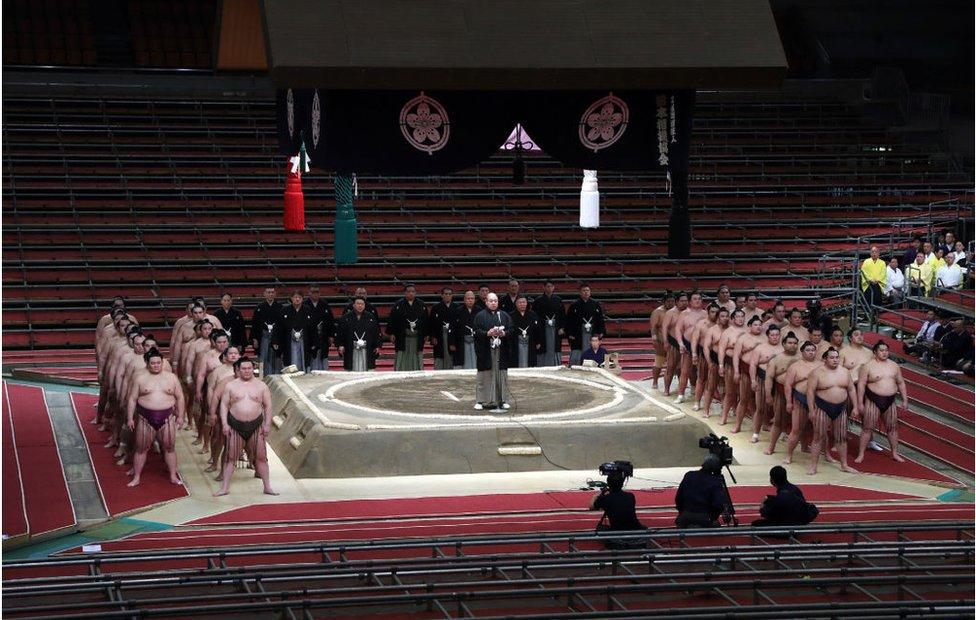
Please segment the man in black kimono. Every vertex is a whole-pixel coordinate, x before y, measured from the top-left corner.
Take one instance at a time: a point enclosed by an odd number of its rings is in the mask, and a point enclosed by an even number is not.
[[[515,311],[510,314],[513,323],[514,331],[511,342],[509,361],[509,367],[520,368],[535,367],[537,363],[541,329],[539,318],[533,311],[528,309],[528,299],[523,295],[519,295],[515,305]]]
[[[452,338],[451,351],[455,369],[475,369],[477,365],[474,336],[474,320],[481,310],[476,303],[476,294],[472,291],[467,291],[464,295],[463,304],[456,309],[452,326]]]
[[[533,311],[538,315],[541,326],[538,366],[558,366],[562,364],[561,349],[562,340],[565,334],[565,308],[562,300],[559,296],[554,294],[555,286],[552,281],[546,281],[544,287],[544,294],[537,297],[532,304]]]
[[[458,305],[453,300],[453,290],[449,287],[443,287],[441,294],[441,301],[431,308],[428,324],[428,334],[433,349],[435,370],[452,369],[454,364],[451,353],[451,347],[453,336],[452,325]]]
[[[490,287],[486,285],[481,285],[478,290],[478,297],[475,302],[480,311],[487,307],[487,298],[491,291]]]
[[[343,314],[347,313],[352,311],[355,300],[361,298],[365,304],[365,311],[371,313],[378,322],[379,320],[379,316],[378,311],[374,305],[367,301],[367,292],[365,288],[361,286],[356,288],[354,296],[343,309]]]
[[[427,325],[427,309],[424,303],[416,298],[416,291],[414,285],[409,284],[404,287],[404,297],[392,306],[388,319],[386,330],[386,334],[393,340],[395,349],[395,371],[410,371],[423,370],[423,346]]]
[[[362,372],[374,369],[381,337],[379,323],[373,314],[366,311],[366,300],[358,296],[352,303],[352,310],[341,317],[338,321],[336,343],[338,354],[342,357],[344,370]]]
[[[577,365],[581,363],[583,350],[587,348],[591,337],[595,335],[602,338],[605,332],[604,312],[600,303],[592,299],[590,287],[583,283],[580,287],[580,296],[569,308],[566,315],[566,324],[565,328],[570,347],[570,365]]]
[[[320,287],[312,284],[309,288],[309,296],[304,303],[312,318],[311,336],[315,345],[315,353],[311,359],[311,370],[328,370],[328,357],[335,331],[334,319],[328,302],[321,298]]]
[[[228,333],[230,344],[240,347],[242,351],[246,344],[247,339],[246,328],[246,323],[244,318],[240,311],[233,307],[233,296],[229,293],[224,293],[220,300],[220,307],[214,313],[226,332]]]
[[[295,365],[298,372],[307,372],[310,368],[311,359],[318,344],[314,330],[315,321],[312,315],[312,311],[305,305],[301,292],[295,291],[291,297],[291,304],[286,306],[282,309],[280,318],[275,328],[275,339],[284,366]]]
[[[261,376],[276,374],[281,370],[273,335],[275,327],[279,320],[282,308],[276,300],[276,289],[272,285],[264,289],[264,300],[255,308],[252,318],[250,335],[253,346],[261,362]]]
[[[487,308],[479,313],[474,319],[475,345],[477,356],[476,399],[475,410],[481,410],[489,405],[494,413],[509,409],[508,401],[507,372],[510,348],[514,330],[511,317],[506,313],[498,309],[498,297],[491,292],[486,299]]]
[[[507,294],[501,296],[499,303],[499,308],[510,315],[516,311],[516,302],[519,297],[519,293],[520,285],[518,280],[514,278],[511,278],[508,283],[508,290]]]

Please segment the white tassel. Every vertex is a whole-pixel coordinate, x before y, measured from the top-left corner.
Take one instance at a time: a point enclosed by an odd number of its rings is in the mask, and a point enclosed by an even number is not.
[[[580,201],[580,227],[585,228],[598,228],[600,224],[599,204],[600,200],[598,186],[597,171],[593,170],[584,170],[584,176],[581,188]]]
[[[300,157],[297,155],[290,158],[289,162],[291,165],[291,173],[297,173],[300,165]],[[310,172],[310,166],[311,158],[306,155],[304,169],[302,174]]]
[[[352,174],[352,185],[353,193],[354,197],[358,198],[358,178],[356,174]]]

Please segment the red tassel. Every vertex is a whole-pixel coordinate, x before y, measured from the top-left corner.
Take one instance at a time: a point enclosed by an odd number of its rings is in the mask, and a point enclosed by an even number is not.
[[[303,194],[301,178],[301,171],[293,173],[289,169],[287,174],[284,198],[284,230],[291,231],[305,231],[305,226],[304,195]]]

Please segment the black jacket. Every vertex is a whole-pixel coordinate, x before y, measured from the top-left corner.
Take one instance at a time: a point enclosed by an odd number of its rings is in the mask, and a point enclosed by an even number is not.
[[[581,335],[583,326],[586,321],[590,321],[593,335],[605,335],[604,313],[601,304],[591,297],[585,301],[581,298],[571,304],[566,314],[566,324],[565,329],[571,350],[583,350],[589,346],[589,342],[582,342]]]
[[[543,294],[535,298],[532,303],[532,308],[539,318],[540,324],[544,329],[549,318],[552,318],[556,334],[554,352],[560,352],[563,337],[558,334],[559,329],[564,328],[566,316],[565,307],[560,297],[554,294],[550,298]],[[543,337],[543,347],[544,345],[544,335]]]
[[[518,367],[518,347],[523,329],[528,339],[528,367],[535,367],[537,363],[537,355],[544,346],[544,335],[541,328],[541,322],[535,313],[529,309],[523,316],[517,310],[509,314],[512,320],[514,331],[512,335],[509,358],[509,366],[514,368]]]
[[[777,490],[775,495],[767,496],[760,510],[761,515],[768,521],[774,524],[791,525],[804,525],[810,522],[810,516],[805,499],[801,490],[793,484],[787,482]]]
[[[304,306],[308,309],[314,322],[313,333],[314,331],[315,345],[318,350],[322,351],[324,355],[328,355],[330,340],[334,338],[335,334],[335,321],[330,306],[326,300],[321,297],[318,304],[314,304],[310,298],[303,302]]]
[[[462,366],[464,362],[464,339],[465,335],[473,335],[471,330],[474,330],[474,320],[482,310],[475,304],[470,312],[466,306],[462,305],[455,310],[452,326],[452,333],[453,345],[455,349],[453,353],[453,364],[457,366]]]
[[[621,531],[644,529],[636,514],[636,503],[635,496],[629,492],[621,490],[608,492],[598,496],[594,504],[594,509],[602,509],[605,513],[609,522],[609,529]]]
[[[315,320],[310,309],[303,304],[296,310],[293,305],[289,304],[281,310],[280,318],[275,328],[275,341],[278,345],[278,353],[284,365],[297,364],[297,360],[291,360],[291,343],[293,330],[301,332],[304,343],[304,364],[307,369],[318,343],[315,331]]]
[[[219,320],[225,331],[229,332],[229,340],[231,344],[240,347],[245,347],[247,343],[247,331],[246,322],[240,311],[233,307],[227,312],[222,307],[218,307],[213,314]]]
[[[367,369],[375,368],[376,352],[381,343],[380,326],[374,315],[365,310],[361,316],[352,311],[343,315],[338,322],[336,341],[336,347],[344,347],[343,356],[343,365],[346,370],[353,370],[353,355],[355,342],[358,337],[362,337],[366,343]]]
[[[494,327],[505,327],[505,336],[500,338],[499,355],[499,369],[508,369],[509,352],[514,334],[514,329],[512,321],[508,314],[497,309],[494,313],[486,309],[478,313],[474,320],[474,327],[475,333],[474,337],[478,371],[486,371],[492,369],[490,337],[487,332]]]
[[[433,350],[434,357],[438,359],[443,358],[444,348],[441,342],[444,324],[449,325],[449,331],[448,338],[451,339],[453,334],[453,323],[459,304],[452,302],[450,306],[440,302],[432,306],[429,316],[428,327],[427,331]]]
[[[395,337],[395,351],[403,351],[405,346],[404,339],[411,324],[419,338],[418,349],[422,350],[423,342],[427,332],[427,312],[426,305],[416,297],[411,305],[405,298],[398,301],[391,309],[388,319],[386,330],[386,334]]]
[[[277,302],[270,304],[263,300],[255,309],[252,316],[250,337],[252,341],[257,341],[259,346],[263,336],[266,332],[266,325],[275,325],[279,320],[282,308]]]
[[[724,477],[720,474],[714,474],[699,470],[686,473],[678,489],[675,499],[675,505],[679,512],[697,513],[706,514],[713,520],[717,519],[722,513],[728,501],[723,484]]]

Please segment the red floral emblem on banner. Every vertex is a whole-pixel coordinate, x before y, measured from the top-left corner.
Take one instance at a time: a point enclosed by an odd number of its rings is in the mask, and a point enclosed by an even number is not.
[[[612,145],[622,136],[626,129],[629,117],[629,109],[626,103],[611,93],[591,104],[583,114],[579,124],[579,139],[586,148],[596,152]]]
[[[447,144],[450,134],[450,123],[446,110],[439,102],[421,91],[419,95],[406,103],[401,110],[399,123],[403,136],[412,147],[430,154],[442,148]]]

